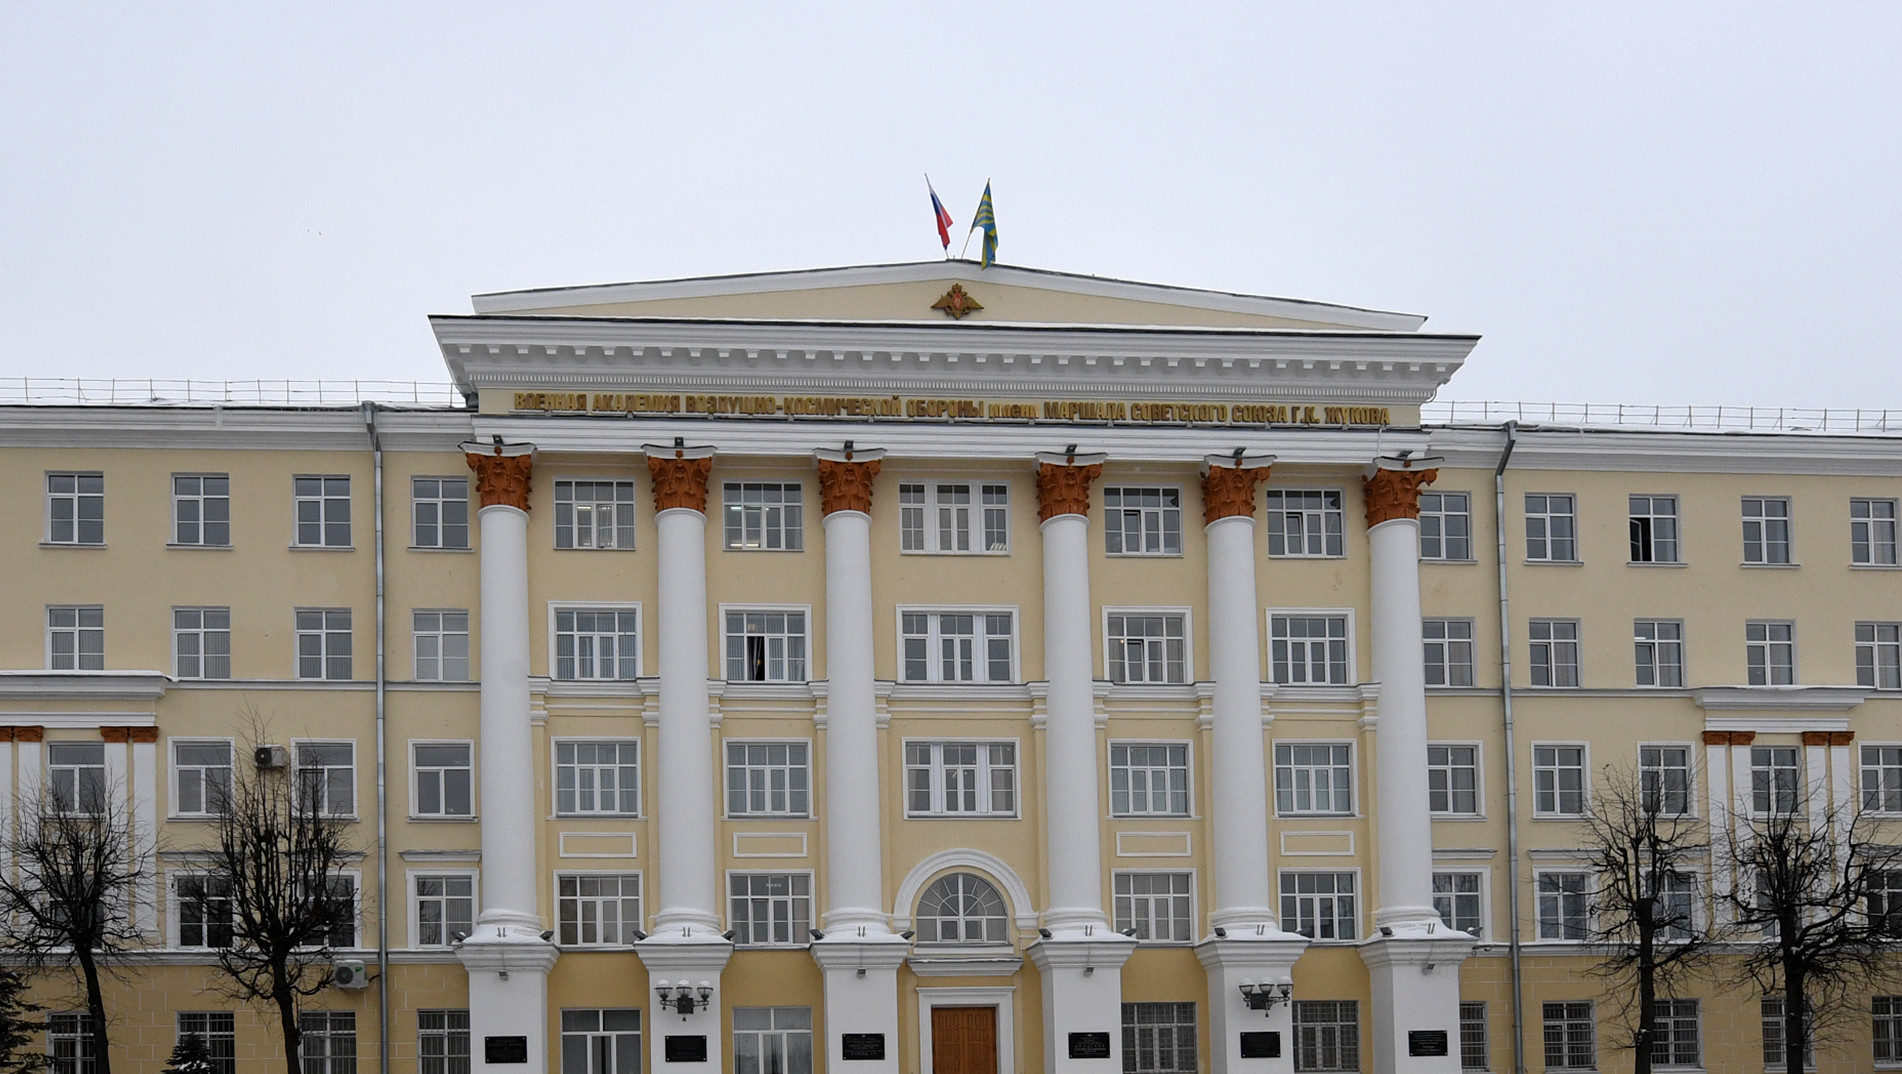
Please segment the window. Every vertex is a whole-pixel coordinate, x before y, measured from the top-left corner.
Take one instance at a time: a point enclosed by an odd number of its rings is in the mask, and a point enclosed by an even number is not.
[[[1275,768],[1276,809],[1279,814],[1351,814],[1353,810],[1351,747],[1348,743],[1277,743],[1274,748]]]
[[[1470,503],[1468,494],[1463,492],[1422,492],[1419,498],[1420,558],[1424,560],[1465,561],[1472,559]]]
[[[1542,815],[1567,816],[1584,815],[1586,802],[1586,770],[1585,747],[1581,745],[1545,745],[1534,747],[1535,812]]]
[[[812,924],[811,875],[806,873],[729,873],[729,927],[737,932],[735,943],[756,945],[805,943]]]
[[[1265,493],[1267,536],[1270,556],[1291,558],[1308,557],[1338,557],[1344,554],[1344,517],[1342,493],[1338,490],[1270,490]]]
[[[561,680],[633,680],[639,675],[638,607],[555,607],[555,678]]]
[[[1687,942],[1693,938],[1695,926],[1695,879],[1690,873],[1673,872],[1659,875],[1657,889],[1653,893],[1655,900],[1655,914],[1659,927],[1659,938],[1668,942]]]
[[[1473,745],[1428,744],[1429,801],[1431,813],[1459,816],[1478,816],[1480,811],[1478,758],[1479,746]]]
[[[1487,1004],[1483,1001],[1462,1001],[1459,1005],[1459,1043],[1462,1070],[1487,1070],[1489,1066],[1489,1049],[1487,1015]]]
[[[911,553],[967,554],[972,553],[1006,553],[1009,549],[1008,485],[995,485],[904,483],[899,487],[901,551]]]
[[[93,545],[103,544],[103,475],[99,473],[48,473],[46,477],[47,499],[47,542],[52,544]]]
[[[1796,747],[1751,746],[1752,809],[1758,815],[1794,813],[1798,808],[1800,779],[1798,751]]]
[[[471,1074],[470,1044],[471,1040],[469,1012],[465,1009],[424,1010],[418,1010],[418,1074]]]
[[[1596,1068],[1594,1006],[1589,1000],[1543,1003],[1543,1035],[1545,1066],[1549,1069],[1591,1069]]]
[[[1112,486],[1104,488],[1106,553],[1110,555],[1181,555],[1181,492],[1177,488]]]
[[[1533,619],[1529,623],[1531,685],[1541,687],[1577,687],[1579,683],[1579,656],[1578,623],[1573,620]]]
[[[810,815],[808,745],[803,742],[751,742],[729,741],[726,745],[728,815],[805,817]]]
[[[301,679],[349,680],[352,676],[351,609],[297,609],[295,613],[297,656],[297,677]]]
[[[1889,813],[1902,812],[1902,745],[1863,745],[1861,749],[1861,773],[1862,807],[1865,811]]]
[[[185,546],[229,547],[231,543],[230,525],[229,477],[224,474],[172,475],[173,534],[172,543]]]
[[[1788,685],[1794,683],[1794,624],[1789,622],[1754,621],[1746,624],[1747,681],[1751,685]]]
[[[352,948],[358,946],[357,926],[359,914],[358,899],[359,890],[357,876],[350,874],[338,874],[330,877],[326,883],[329,925],[326,935],[321,940],[322,945],[331,948]]]
[[[104,670],[103,608],[99,606],[50,606],[47,610],[48,666],[50,670]]]
[[[1473,686],[1473,621],[1466,619],[1425,619],[1422,624],[1425,664],[1425,681],[1428,686]]]
[[[907,815],[974,815],[1013,816],[1016,810],[1015,783],[1015,743],[1005,742],[932,742],[911,741],[905,742]]]
[[[561,1013],[561,1074],[641,1074],[640,1010],[636,1009],[564,1009]]]
[[[900,611],[903,682],[938,683],[1009,683],[1014,678],[1014,614],[1008,611],[988,612],[950,612]]]
[[[1650,496],[1634,495],[1629,497],[1630,560],[1634,563],[1679,563],[1677,501],[1676,496]]]
[[[103,743],[57,742],[47,744],[48,795],[55,812],[76,815],[99,815],[103,812],[107,787]]]
[[[173,637],[174,675],[180,679],[230,679],[231,673],[230,610],[223,607],[173,608]]]
[[[726,677],[728,681],[797,683],[807,681],[806,612],[781,610],[730,610],[725,612]]]
[[[734,1074],[811,1074],[813,1067],[812,1016],[810,1007],[735,1007],[733,1011],[734,1043]]]
[[[1651,1016],[1653,1034],[1651,1059],[1655,1067],[1696,1067],[1700,1065],[1699,1028],[1699,1002],[1694,999],[1660,999],[1653,1002]]]
[[[1537,914],[1538,937],[1542,940],[1587,940],[1590,935],[1590,874],[1580,871],[1546,871],[1537,873]]]
[[[1902,689],[1902,623],[1859,622],[1855,625],[1857,681],[1858,685],[1880,689]]]
[[[1357,938],[1356,874],[1351,872],[1284,871],[1280,875],[1282,926],[1314,940],[1352,940]]]
[[[1285,685],[1351,685],[1348,640],[1348,618],[1344,615],[1308,615],[1269,613],[1269,639],[1273,682]]]
[[[293,766],[296,772],[298,793],[314,801],[316,813],[329,816],[349,816],[355,814],[355,798],[354,742],[306,742],[293,742]]]
[[[1852,552],[1852,563],[1860,565],[1897,566],[1897,502],[1893,500],[1856,498],[1850,501]]]
[[[208,1074],[235,1074],[235,1018],[233,1012],[179,1012],[177,1016],[177,1037],[180,1041],[194,1037],[202,1043],[211,1062]]]
[[[1112,682],[1137,684],[1184,683],[1188,682],[1186,666],[1185,614],[1140,614],[1128,612],[1108,612],[1106,616],[1107,673]]]
[[[295,545],[301,547],[347,548],[351,546],[351,519],[350,478],[346,476],[298,476],[294,478]]]
[[[1761,1023],[1764,1060],[1768,1070],[1781,1070],[1786,1068],[1787,1038],[1783,996],[1761,998]],[[1814,1007],[1807,1007],[1804,1019],[1806,1027],[1804,1057],[1805,1068],[1814,1068],[1815,1062]]]
[[[176,814],[183,816],[211,816],[223,814],[228,807],[233,777],[233,751],[230,741],[195,741],[174,739],[171,743],[173,764],[172,775]]]
[[[937,943],[1000,944],[1009,942],[1005,903],[996,888],[987,881],[973,874],[954,873],[934,881],[919,899],[916,922],[920,943]]]
[[[1187,816],[1189,812],[1189,785],[1188,746],[1184,743],[1112,743],[1110,747],[1110,793],[1112,814],[1119,816]]]
[[[635,545],[634,510],[634,483],[630,481],[556,480],[555,485],[555,548],[560,549],[633,549]]]
[[[1747,497],[1742,500],[1743,560],[1746,564],[1789,564],[1791,560],[1790,535],[1790,500],[1778,497]]]
[[[1570,494],[1528,494],[1525,498],[1527,549],[1527,560],[1538,562],[1577,562],[1575,498]]]
[[[1477,872],[1436,872],[1432,874],[1433,905],[1443,921],[1449,928],[1478,935],[1483,927],[1482,906],[1482,875]]]
[[[1358,1047],[1358,1002],[1349,1000],[1331,1001],[1295,1000],[1293,1004],[1294,1067],[1296,1071],[1335,1072],[1360,1070]]]
[[[1198,1073],[1196,1010],[1194,1002],[1122,1003],[1123,1074],[1194,1074]]]
[[[469,508],[468,479],[463,477],[413,477],[411,481],[412,492],[413,546],[417,548],[450,549],[469,549]]]
[[[1187,872],[1116,872],[1113,876],[1113,905],[1115,928],[1119,931],[1135,928],[1135,939],[1142,940],[1189,942],[1195,940],[1191,899],[1192,874]]]
[[[1866,911],[1872,926],[1888,937],[1902,937],[1902,870],[1871,870]]]
[[[1902,996],[1874,996],[1871,1001],[1873,1049],[1873,1060],[1882,1063],[1902,1063]],[[1766,1061],[1768,1060],[1766,1040]]]
[[[82,1012],[74,1013],[53,1013],[48,1016],[47,1043],[51,1074],[94,1074],[96,1067],[90,1014]]]
[[[637,740],[615,741],[557,741],[556,746],[556,812],[560,815],[609,814],[634,816],[639,814],[640,790]]]
[[[642,922],[641,896],[642,888],[640,874],[557,874],[558,913],[558,943],[565,945],[620,945],[634,942],[634,934]]]
[[[1651,745],[1639,747],[1639,766],[1641,803],[1644,811],[1662,816],[1681,816],[1691,813],[1691,752],[1687,746]]]
[[[803,547],[803,489],[799,483],[728,482],[724,486],[724,528],[725,548],[732,550],[769,550],[800,551]]]
[[[216,876],[197,874],[180,874],[173,877],[172,892],[176,922],[175,939],[176,945],[183,948],[227,948],[233,945],[234,908],[228,879]]]
[[[475,878],[469,874],[412,874],[415,919],[415,930],[411,938],[414,946],[445,946],[454,942],[457,934],[466,935],[473,931],[475,918]]]
[[[1637,686],[1680,687],[1684,686],[1683,669],[1683,628],[1681,623],[1674,621],[1638,620],[1634,622],[1635,671]]]
[[[355,1011],[304,1011],[299,1014],[300,1047],[302,1058],[302,1074],[357,1074]]]
[[[469,743],[435,743],[413,742],[411,746],[413,778],[412,816],[424,817],[465,818],[473,816],[473,788],[472,748]]]
[[[440,681],[465,682],[470,680],[469,615],[466,610],[412,610],[412,629],[414,648],[414,678],[418,681]]]

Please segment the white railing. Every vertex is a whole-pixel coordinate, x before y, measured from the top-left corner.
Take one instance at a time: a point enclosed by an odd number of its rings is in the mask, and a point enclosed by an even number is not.
[[[1429,424],[1500,424],[1511,420],[1520,424],[1588,428],[1632,428],[1705,432],[1787,432],[1880,435],[1902,435],[1902,409],[1827,409],[1823,408],[1572,403],[1542,403],[1499,401],[1435,401],[1422,406],[1422,420]]]
[[[0,377],[0,405],[79,405],[168,406],[221,404],[239,406],[309,407],[353,406],[368,402],[421,406],[463,406],[464,400],[453,384],[387,380],[261,380],[220,381],[173,379],[101,379]]]

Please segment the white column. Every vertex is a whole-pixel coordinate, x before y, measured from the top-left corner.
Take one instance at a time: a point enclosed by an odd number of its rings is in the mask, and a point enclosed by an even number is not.
[[[1707,815],[1710,832],[1713,890],[1720,896],[1730,891],[1735,883],[1734,864],[1731,860],[1729,826],[1733,814],[1729,783],[1729,770],[1727,762],[1729,733],[1706,731],[1704,735],[1706,756],[1704,768],[1707,784]],[[1728,922],[1729,915],[1724,898],[1713,899],[1714,925]]]
[[[36,830],[35,819],[39,809],[44,784],[43,727],[15,727],[15,740],[17,748],[17,793],[19,834],[23,837]]]
[[[538,912],[537,817],[532,726],[529,713],[528,480],[533,448],[529,445],[463,444],[478,481],[479,507],[479,774],[482,911],[471,935],[455,949],[469,977],[472,1071],[500,1074],[541,1074],[548,1069],[547,976],[559,953],[539,936],[544,927]],[[526,1065],[489,1065],[485,1041],[525,1048]]]
[[[157,751],[157,729],[152,727],[130,729],[132,793],[132,834],[136,850],[147,863],[137,884],[135,895],[135,923],[149,935],[156,936],[159,925],[157,915],[157,890],[156,825],[158,812]]]

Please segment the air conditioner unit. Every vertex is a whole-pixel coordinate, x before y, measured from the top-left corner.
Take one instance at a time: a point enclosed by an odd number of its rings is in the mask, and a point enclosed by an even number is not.
[[[290,757],[288,749],[281,745],[262,745],[254,748],[253,757],[255,767],[262,769],[280,769],[289,767]]]
[[[339,960],[333,963],[330,982],[333,986],[344,989],[358,990],[367,988],[369,984],[369,976],[364,962],[360,960]]]

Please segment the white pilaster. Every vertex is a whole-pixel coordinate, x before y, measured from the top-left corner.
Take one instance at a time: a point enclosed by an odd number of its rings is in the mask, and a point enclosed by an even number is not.
[[[19,834],[24,837],[37,830],[36,822],[44,787],[44,747],[39,735],[44,734],[41,728],[33,728],[34,739],[30,740],[17,739],[18,783],[18,814]]]
[[[1723,741],[1712,742],[1712,733],[1706,733],[1704,770],[1707,783],[1707,815],[1710,832],[1713,889],[1720,896],[1730,891],[1736,882],[1734,864],[1731,859],[1729,828],[1733,814],[1729,785],[1728,750],[1728,734],[1720,732]],[[1715,925],[1725,924],[1731,916],[1724,898],[1713,899],[1712,907]]]
[[[156,730],[145,727],[146,737],[133,737],[130,744],[132,787],[132,833],[135,851],[146,864],[136,885],[135,896],[135,924],[150,937],[158,933],[157,888],[156,826],[158,809],[157,754]]]

